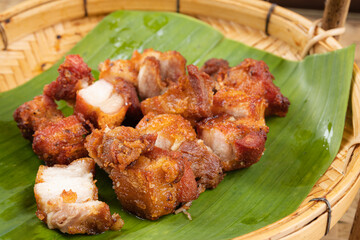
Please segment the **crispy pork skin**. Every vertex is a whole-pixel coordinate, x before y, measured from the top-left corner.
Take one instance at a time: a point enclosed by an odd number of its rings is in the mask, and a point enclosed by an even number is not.
[[[44,94],[54,99],[59,100],[66,100],[69,104],[74,105],[75,100],[77,91],[91,85],[94,79],[91,73],[91,70],[79,55],[67,55],[65,59],[64,63],[60,65],[58,71],[59,75],[55,81],[49,84],[44,86]]]
[[[174,151],[178,149],[182,142],[186,140],[196,140],[196,134],[189,121],[188,121],[179,115],[173,114],[163,114],[157,115],[153,113],[148,113],[150,114],[145,115],[143,119],[139,122],[136,128],[142,134],[157,134],[155,146],[167,150],[172,150]]]
[[[153,148],[156,137],[156,135],[150,134],[141,135],[135,128],[121,126],[110,130],[111,129],[94,130],[91,135],[87,137],[85,145],[88,151],[90,156],[94,158],[98,165],[109,173],[110,173],[112,168],[118,168],[119,170],[123,170],[130,164],[138,159],[142,153],[149,151]]]
[[[36,216],[41,220],[51,229],[59,229],[61,232],[71,234],[97,234],[111,229],[116,230],[120,230],[124,223],[118,214],[111,215],[109,207],[105,202],[98,201],[98,191],[93,179],[94,166],[95,164],[91,158],[83,158],[75,161],[68,165],[56,165],[52,167],[40,166],[36,177],[34,190],[37,206]]]
[[[100,74],[99,77],[101,79],[111,80],[120,78],[134,85],[135,86],[137,86],[137,72],[135,68],[135,66],[133,62],[129,60],[123,60],[121,59],[113,61],[112,61],[108,59],[99,65]]]
[[[34,98],[34,99],[23,104],[16,109],[13,115],[14,120],[17,122],[17,125],[21,132],[24,138],[31,140],[33,139],[33,135],[35,131],[40,129],[44,127],[51,122],[56,122],[64,117],[61,111],[57,109],[57,106],[53,99],[45,95],[41,95]]]
[[[34,151],[39,157],[41,159],[45,161],[46,165],[51,166],[55,164],[69,164],[74,160],[83,157],[87,156],[87,151],[84,146],[85,138],[89,133],[87,129],[85,124],[81,121],[74,115],[67,117],[60,120],[55,123],[50,123],[45,127],[35,132],[32,146]]]
[[[198,139],[191,141],[185,141],[182,143],[177,151],[181,153],[183,157],[189,161],[190,165],[198,184],[205,188],[209,188],[211,189],[216,188],[219,183],[223,180],[224,175],[222,170],[221,161],[219,157],[213,153],[213,151],[203,143],[203,141]]]
[[[151,57],[155,59],[159,62],[160,69],[160,73],[162,84],[161,82],[161,87],[167,87],[178,82],[178,79],[186,74],[186,59],[178,52],[174,51],[170,51],[162,52],[154,50],[150,48],[151,49],[145,49],[142,54],[137,51],[134,51],[131,61],[134,63],[136,71],[140,73],[141,66],[143,66],[145,59]]]
[[[265,143],[267,138],[266,134],[268,131],[268,127],[260,124],[255,123],[252,121],[245,121],[242,119],[238,122],[233,116],[225,115],[215,117],[206,119],[199,123],[197,128],[199,137],[204,141],[204,143],[212,149],[216,155],[220,157],[223,171],[228,171],[248,167],[257,162],[258,162],[265,149]]]
[[[151,98],[149,98],[141,102],[141,109],[144,115],[153,111],[156,114],[161,114],[165,113],[178,114],[191,121],[198,120],[202,118],[212,116],[211,107],[213,103],[213,94],[212,90],[213,86],[213,82],[207,74],[199,71],[197,67],[192,64],[187,67],[189,76],[179,78],[179,84],[171,86],[164,94]]]
[[[139,122],[136,128],[143,134],[157,134],[155,146],[162,149],[175,151],[178,150],[189,164],[199,185],[201,185],[205,188],[215,188],[223,178],[223,175],[220,163],[220,159],[213,153],[211,149],[204,145],[204,143],[196,138],[196,134],[189,121],[188,121],[179,115],[171,114],[164,114],[156,115],[153,113],[149,113]]]
[[[227,114],[237,119],[241,119],[253,121],[265,125],[265,110],[268,105],[266,100],[262,98],[249,95],[241,91],[231,88],[225,87],[221,89],[214,95],[212,111],[214,116],[223,114]]]
[[[105,170],[109,175],[113,182],[113,187],[121,204],[127,211],[131,212],[140,217],[153,220],[175,211],[176,207],[183,203],[191,201],[197,198],[199,194],[197,183],[189,161],[178,152],[161,149],[154,146],[157,135],[149,134],[141,135],[137,129],[122,126],[113,129],[97,130],[87,137],[85,145],[89,152],[89,155],[95,159],[99,166]]]
[[[187,161],[184,161],[178,153],[161,149],[155,147],[152,151],[148,152],[141,156],[131,165],[122,171],[115,168],[111,171],[110,177],[113,181],[113,187],[121,203],[124,208],[140,217],[151,220],[155,220],[164,215],[174,212],[176,208],[179,204],[188,202],[197,198],[199,194],[194,175]]]
[[[241,64],[235,67],[229,68],[223,75],[223,79],[218,79],[221,85],[234,88],[238,90],[242,91],[249,95],[265,98],[268,102],[268,106],[266,110],[266,115],[276,115],[281,117],[285,116],[288,110],[290,103],[288,99],[281,93],[279,88],[273,83],[274,77],[270,72],[268,67],[264,61],[259,61],[252,59],[245,59]]]

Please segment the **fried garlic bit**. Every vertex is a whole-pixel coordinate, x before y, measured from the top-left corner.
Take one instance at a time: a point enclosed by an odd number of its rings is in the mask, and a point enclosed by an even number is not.
[[[124,223],[118,214],[111,215],[109,207],[105,202],[98,201],[98,190],[93,179],[93,175],[95,163],[93,159],[89,158],[84,158],[73,161],[70,165],[56,165],[52,167],[40,166],[36,178],[34,190],[37,206],[36,216],[41,220],[51,229],[59,229],[62,233],[77,234],[96,234],[106,231],[110,229],[115,230],[120,230]]]

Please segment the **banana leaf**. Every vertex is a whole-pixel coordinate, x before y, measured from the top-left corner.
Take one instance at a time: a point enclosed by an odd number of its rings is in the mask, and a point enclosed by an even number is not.
[[[23,85],[13,90],[0,94],[0,239],[61,239],[70,237],[77,239],[226,239],[242,235],[272,223],[294,212],[308,194],[315,183],[330,165],[338,151],[342,137],[349,94],[354,56],[354,46],[329,53],[310,56],[299,62],[286,60],[271,54],[225,38],[222,34],[209,26],[193,18],[175,13],[128,11],[117,11],[108,16],[69,52],[80,54],[93,70],[94,75],[98,76],[97,65],[106,59],[130,58],[134,49],[142,50],[150,47],[160,51],[176,50],[185,56],[189,64],[196,64],[200,66],[209,58],[214,57],[227,59],[232,66],[239,63],[245,58],[252,58],[265,61],[275,77],[275,83],[290,100],[291,104],[288,115],[284,118],[273,117],[266,120],[270,130],[265,152],[259,163],[245,169],[228,173],[223,182],[215,189],[204,192],[193,204],[189,211],[193,219],[189,220],[182,214],[165,216],[156,221],[143,220],[123,211],[112,189],[110,180],[102,170],[98,169],[96,176],[100,199],[108,203],[112,212],[118,212],[126,222],[122,231],[111,231],[95,236],[70,236],[55,230],[49,230],[35,215],[36,205],[33,193],[34,181],[39,165],[43,164],[32,151],[31,144],[22,137],[12,118],[13,111],[21,104],[40,94],[44,85],[56,79],[58,66],[62,59],[50,69]],[[70,115],[71,109],[60,102],[61,108]]]

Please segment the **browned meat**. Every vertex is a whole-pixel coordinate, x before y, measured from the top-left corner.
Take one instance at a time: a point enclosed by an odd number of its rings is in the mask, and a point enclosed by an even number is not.
[[[212,116],[211,109],[213,101],[213,91],[212,93],[213,82],[208,75],[202,72],[199,72],[197,67],[192,64],[187,67],[189,76],[179,78],[179,84],[171,86],[165,93],[159,96],[147,99],[141,102],[141,109],[144,115],[153,111],[156,114],[170,113],[174,114],[178,114],[191,121],[198,120],[202,118]]]
[[[185,120],[184,118],[179,115],[171,114],[163,114],[157,115],[153,113],[149,113],[139,122],[136,128],[142,134],[157,134],[155,146],[167,150],[171,150],[175,151],[185,140],[196,140],[196,134],[189,121]]]
[[[268,67],[265,62],[261,61],[257,61],[253,59],[245,59],[241,64],[235,67],[228,69],[224,75],[223,79],[219,79],[221,85],[234,88],[238,90],[242,91],[249,95],[265,98],[268,102],[268,106],[266,110],[266,115],[275,115],[283,117],[285,116],[288,110],[290,103],[286,97],[282,95],[279,88],[274,85],[273,81],[274,77],[269,71]]]
[[[33,135],[35,131],[42,128],[51,122],[55,122],[63,118],[63,115],[61,111],[57,109],[57,106],[53,99],[45,95],[37,96],[32,100],[23,104],[16,109],[13,115],[14,120],[17,122],[17,125],[21,132],[24,138],[31,140],[33,139]]]
[[[75,100],[77,91],[91,85],[94,79],[91,73],[91,70],[79,55],[68,55],[65,59],[64,63],[60,65],[58,70],[59,74],[56,80],[49,84],[44,86],[44,94],[54,99],[59,100],[66,100],[69,104],[74,105]]]
[[[113,187],[124,209],[144,218],[154,220],[163,215],[174,212],[176,208],[179,204],[193,200],[197,198],[199,193],[194,175],[187,160],[182,158],[181,153],[161,149],[153,146],[155,140],[154,135],[140,135],[137,130],[126,127],[118,127],[114,129],[102,131],[96,130],[87,138],[86,147],[93,158],[95,158],[96,162],[109,173],[113,183]]]
[[[259,122],[258,124],[265,125],[265,110],[267,106],[267,101],[263,98],[251,96],[241,91],[231,88],[224,87],[215,94],[213,100],[213,106],[212,111],[214,115],[228,114],[234,117],[239,121],[252,121]]]
[[[162,90],[166,88],[166,84],[162,81],[161,77],[161,73],[160,62],[154,57],[146,57],[140,66],[137,81],[138,79],[138,87],[139,95],[141,99],[144,99],[157,96],[161,94]]]
[[[164,52],[156,51],[150,48],[151,49],[147,49],[141,54],[135,50],[131,59],[135,66],[135,69],[139,72],[142,64],[144,63],[145,59],[149,57],[153,57],[159,61],[160,67],[160,72],[161,78],[165,86],[169,86],[177,82],[180,77],[185,76],[186,72],[186,59],[178,52],[174,51],[170,51]]]
[[[45,161],[46,165],[51,166],[55,164],[68,164],[74,160],[83,157],[87,156],[87,151],[84,146],[85,136],[90,133],[85,127],[83,122],[79,121],[76,116],[72,115],[72,116],[67,117],[60,120],[55,123],[50,123],[45,127],[35,132],[33,142],[33,149],[35,153],[39,156],[39,158]]]
[[[192,141],[184,141],[180,146],[178,150],[182,155],[186,159],[191,163],[191,168],[194,173],[196,179],[198,183],[206,188],[215,188],[222,180],[224,176],[221,165],[221,161],[219,157],[213,153],[211,149],[204,144],[202,140],[196,140]]]
[[[121,126],[110,130],[106,129],[98,130],[94,130],[91,135],[87,137],[85,146],[89,152],[89,155],[94,158],[98,165],[109,173],[112,168],[118,168],[119,170],[123,170],[130,164],[138,159],[142,153],[149,151],[153,148],[156,136],[151,134],[145,135],[141,135],[135,128]]]
[[[198,197],[197,185],[192,172],[185,160],[185,162],[174,152],[163,150],[155,147],[152,153],[141,157],[122,172],[116,168],[112,170],[110,176],[113,181],[113,186],[122,206],[128,211],[146,219],[155,220],[164,215],[174,212],[176,208],[179,204],[193,200]]]
[[[190,166],[193,171],[198,183],[207,188],[215,188],[219,182],[223,179],[223,176],[219,158],[207,147],[201,141],[196,139],[196,134],[189,121],[186,120],[179,115],[171,114],[164,114],[156,115],[152,113],[149,113],[140,121],[136,128],[143,134],[157,134],[155,146],[167,150],[177,150],[182,153],[182,155],[190,164]]]
[[[198,135],[204,142],[208,146],[213,150],[216,155],[220,157],[223,171],[228,171],[248,167],[257,162],[258,162],[265,149],[266,134],[268,131],[268,127],[260,123],[247,119],[240,119],[237,121],[233,116],[225,115],[215,117],[206,119],[199,123],[198,124]]]
[[[108,58],[107,60],[100,64],[99,67],[100,72],[99,79],[103,79],[110,80],[117,79],[119,78],[131,83],[135,86],[137,86],[137,72],[135,68],[135,66],[132,61],[128,60],[124,60],[118,59],[120,60],[110,61]]]
[[[93,179],[94,166],[95,164],[91,158],[83,158],[72,162],[70,165],[56,165],[53,167],[40,166],[36,177],[34,190],[37,206],[36,216],[41,220],[51,229],[59,229],[62,233],[77,234],[96,234],[106,231],[110,229],[115,230],[120,230],[124,223],[118,214],[111,215],[108,204],[98,201],[98,190]]]
[[[113,128],[120,125],[123,121],[128,110],[128,116],[131,118],[138,119],[141,114],[139,106],[139,102],[134,87],[129,83],[121,79],[111,80],[112,81],[100,80],[88,87],[78,92],[75,108],[75,114],[82,116],[87,120],[88,120],[97,128],[104,128],[106,127]]]
[[[218,79],[218,75],[227,70],[230,68],[229,65],[228,61],[221,59],[220,59],[213,58],[206,61],[203,66],[200,70],[206,73],[216,81]]]

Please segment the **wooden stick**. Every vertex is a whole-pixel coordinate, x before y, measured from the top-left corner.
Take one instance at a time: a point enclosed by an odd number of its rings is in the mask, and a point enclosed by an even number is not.
[[[327,0],[326,3],[322,21],[322,28],[326,30],[332,29],[334,28],[343,27],[345,24],[347,15],[349,10],[350,0]],[[335,38],[338,39],[338,37]]]

